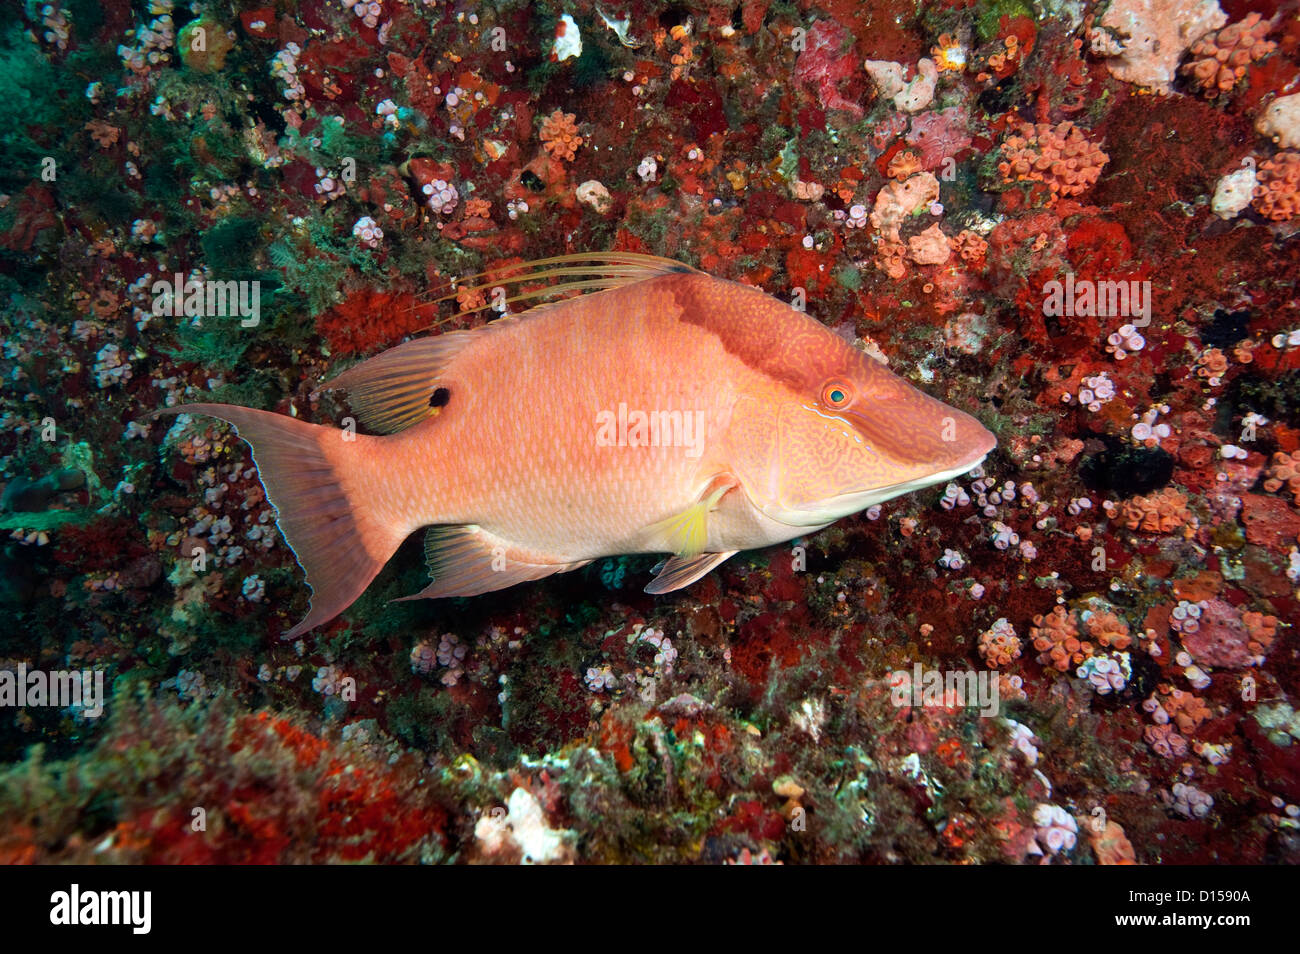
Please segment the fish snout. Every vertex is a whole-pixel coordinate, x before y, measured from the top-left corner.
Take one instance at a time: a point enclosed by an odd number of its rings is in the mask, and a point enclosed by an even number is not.
[[[959,473],[976,467],[996,445],[996,437],[974,417],[910,387],[901,387],[883,399],[879,398],[859,409],[855,408],[848,416],[866,440],[872,454],[893,462],[892,467],[912,480],[928,474]]]
[[[975,468],[997,445],[997,438],[977,418],[952,408],[947,408],[948,413],[941,425],[941,440],[950,445],[953,466],[964,466],[968,469]],[[950,428],[945,421],[950,418],[952,423]]]

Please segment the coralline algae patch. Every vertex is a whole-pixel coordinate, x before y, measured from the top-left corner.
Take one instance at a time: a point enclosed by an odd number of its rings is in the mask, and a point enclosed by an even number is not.
[[[1071,5],[1024,2],[633,4],[614,13],[589,2],[466,6],[422,0],[104,4],[70,0],[31,7],[0,36],[0,280],[7,325],[0,365],[0,601],[15,623],[0,636],[0,679],[30,668],[102,670],[111,694],[98,721],[76,705],[0,709],[0,861],[229,862],[309,861],[558,863],[574,861],[1151,863],[1300,861],[1300,724],[1294,627],[1300,614],[1300,245],[1300,21],[1249,4],[1147,0]],[[343,425],[347,406],[311,396],[323,376],[425,330],[476,327],[504,309],[463,280],[483,270],[561,253],[610,249],[669,255],[790,301],[937,397],[979,416],[1000,441],[981,471],[871,509],[789,546],[740,555],[684,592],[657,599],[640,592],[654,560],[627,556],[476,600],[390,604],[426,581],[415,540],[343,618],[292,643],[277,638],[303,613],[308,595],[243,442],[207,419],[152,420],[148,412],[204,396]]]

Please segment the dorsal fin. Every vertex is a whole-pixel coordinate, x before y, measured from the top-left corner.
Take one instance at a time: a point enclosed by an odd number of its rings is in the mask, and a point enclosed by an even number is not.
[[[338,375],[313,392],[313,398],[325,390],[347,389],[351,406],[364,426],[380,433],[391,433],[413,426],[436,412],[429,402],[439,380],[450,363],[479,335],[541,311],[540,305],[476,329],[452,332],[404,343],[367,360]],[[603,291],[673,273],[689,273],[697,271],[682,263],[646,254],[614,252],[564,255],[524,262],[469,276],[461,288],[475,291],[540,282],[547,284],[506,297],[507,304],[544,298],[573,291]],[[458,317],[492,307],[490,303],[458,312]],[[440,302],[457,297],[455,292],[434,300]]]
[[[602,291],[669,274],[693,273],[697,270],[683,263],[659,256],[628,252],[576,253],[533,260],[487,270],[456,281],[456,290],[433,299],[434,304],[455,299],[464,291],[487,292],[499,287],[507,290],[505,305],[557,296],[573,291]],[[447,321],[493,307],[498,303],[489,301],[483,305],[462,310]],[[544,282],[543,287],[509,293],[510,286],[521,286]]]

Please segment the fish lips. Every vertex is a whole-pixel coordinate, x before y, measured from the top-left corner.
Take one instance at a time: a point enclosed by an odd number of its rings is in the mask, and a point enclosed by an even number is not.
[[[899,496],[959,477],[979,466],[984,460],[987,454],[982,454],[950,469],[936,472],[902,482],[842,494],[819,501],[815,508],[801,509],[787,509],[769,506],[763,509],[767,516],[789,526],[813,528],[820,528],[846,516],[856,513]]]

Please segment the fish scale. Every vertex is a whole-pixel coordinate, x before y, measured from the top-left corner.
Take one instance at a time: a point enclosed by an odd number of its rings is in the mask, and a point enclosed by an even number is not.
[[[702,410],[715,422],[725,389],[700,371],[699,365],[676,360],[674,355],[694,351],[712,359],[724,357],[719,346],[706,353],[709,335],[680,324],[672,294],[618,289],[596,296],[588,296],[521,321],[518,326],[465,351],[441,380],[453,393],[447,410],[423,423],[411,443],[418,456],[412,465],[428,474],[423,497],[434,506],[413,516],[413,528],[433,523],[472,523],[482,525],[522,546],[551,557],[604,555],[612,544],[628,545],[651,524],[689,504],[703,459],[687,458],[684,448],[600,447],[597,443],[597,413],[619,408]],[[437,458],[441,445],[461,447],[463,455],[454,461]],[[682,395],[691,390],[705,396],[698,406],[683,406]],[[591,373],[578,376],[568,369],[588,367]],[[661,348],[644,349],[645,341],[655,341]]]

